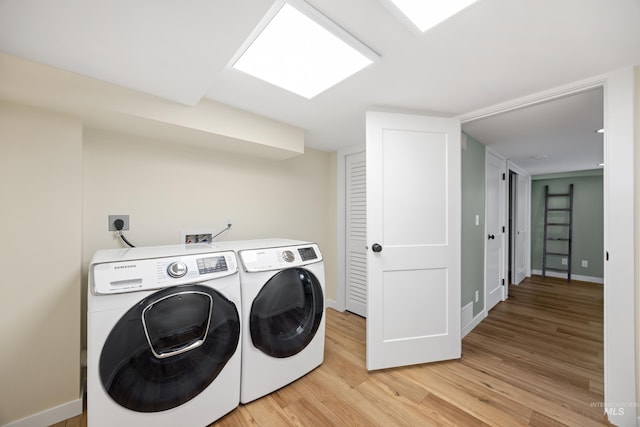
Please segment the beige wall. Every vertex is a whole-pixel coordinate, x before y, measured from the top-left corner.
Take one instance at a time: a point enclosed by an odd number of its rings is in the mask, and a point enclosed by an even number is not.
[[[319,244],[325,258],[327,297],[335,300],[336,232],[335,154],[306,149],[305,154],[286,160],[276,161],[225,153],[202,148],[168,144],[160,141],[95,130],[86,130],[84,140],[83,237],[83,282],[85,287],[87,268],[93,254],[97,249],[122,247],[122,243],[107,228],[109,214],[130,214],[130,231],[124,235],[136,246],[180,244],[180,230],[210,230],[216,232],[225,227],[227,216],[232,219],[233,227],[215,240],[234,240],[279,237],[313,241]]]
[[[225,240],[283,237],[318,242],[325,258],[327,298],[335,299],[336,243],[336,155],[308,149],[300,156],[280,161],[221,152],[201,147],[178,144],[83,128],[80,121],[66,116],[0,101],[0,219],[4,225],[0,255],[3,278],[0,284],[0,301],[2,305],[0,375],[0,425],[51,410],[55,407],[78,401],[81,381],[80,351],[85,341],[87,266],[96,249],[122,247],[121,243],[107,228],[107,214],[129,214],[131,228],[126,237],[139,246],[174,244],[179,242],[181,230],[221,230],[230,216],[234,227],[218,239]]]
[[[81,214],[82,128],[78,121],[51,113],[0,102],[0,220],[3,228],[0,243],[0,266],[2,273],[0,284],[0,299],[2,314],[0,325],[0,425],[79,399],[80,381],[80,352]]]

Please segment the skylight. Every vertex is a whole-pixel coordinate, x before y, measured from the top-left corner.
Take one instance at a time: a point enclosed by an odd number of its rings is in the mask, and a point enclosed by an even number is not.
[[[377,58],[376,54],[328,18],[303,1],[297,0],[278,1],[273,7],[239,52],[232,67],[260,79],[309,99],[315,96],[368,66]]]
[[[444,21],[462,10],[478,0],[390,0],[418,29],[423,32]]]

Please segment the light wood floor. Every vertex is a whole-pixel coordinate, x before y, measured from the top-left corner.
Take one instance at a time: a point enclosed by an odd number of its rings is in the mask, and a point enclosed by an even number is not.
[[[241,406],[212,425],[216,427],[259,426],[417,426],[440,425],[463,426],[563,426],[608,425],[601,406],[603,399],[603,285],[574,281],[569,284],[562,280],[534,276],[519,286],[511,286],[509,300],[498,304],[484,321],[463,339],[461,360],[371,372],[365,370],[365,320],[356,315],[327,310],[325,362],[320,367],[292,384],[259,400]],[[85,414],[55,425],[59,427],[86,426],[86,418]]]

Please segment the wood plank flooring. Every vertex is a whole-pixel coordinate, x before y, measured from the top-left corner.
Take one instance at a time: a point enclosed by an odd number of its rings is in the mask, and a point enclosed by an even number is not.
[[[609,425],[600,406],[603,400],[603,300],[602,285],[534,276],[521,284],[510,288],[510,298],[496,306],[485,320],[464,338],[461,360],[369,372],[365,368],[365,320],[357,315],[327,310],[325,362],[321,366],[301,379],[261,399],[241,406],[212,425],[216,427],[259,426],[436,426],[586,426]],[[56,427],[86,426],[84,415],[59,423]]]

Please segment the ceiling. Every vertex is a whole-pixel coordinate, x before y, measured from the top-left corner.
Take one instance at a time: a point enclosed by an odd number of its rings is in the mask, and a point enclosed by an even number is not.
[[[604,106],[603,101],[603,88],[599,87],[568,96],[480,119],[463,124],[463,131],[474,139],[496,151],[530,174],[536,175],[572,171],[578,171],[602,168],[604,134],[595,132],[603,127]]]
[[[119,0],[101,1],[71,0],[0,0],[0,51],[194,107],[205,98],[305,129],[305,146],[328,151],[365,142],[365,110],[376,110],[456,116],[640,63],[640,0],[567,0],[542,2],[538,0],[482,0],[423,34],[407,24],[385,0],[311,0],[307,1],[381,56],[377,62],[310,100],[297,96],[230,68],[230,61],[275,0],[191,0],[183,3],[170,0]],[[602,126],[602,92],[597,90],[466,124],[463,131],[535,173],[545,173],[560,168],[594,168],[601,159],[601,136],[586,133]],[[531,156],[547,155],[546,161],[532,161]]]

